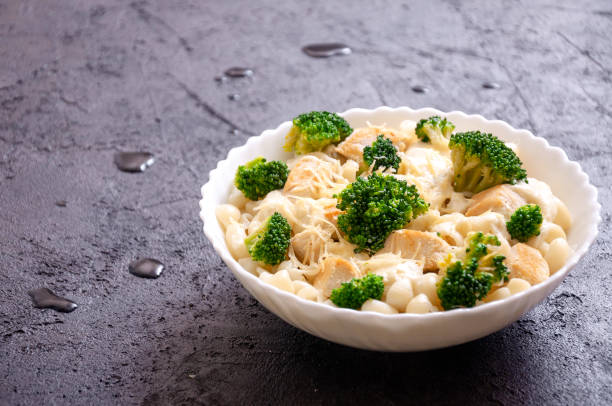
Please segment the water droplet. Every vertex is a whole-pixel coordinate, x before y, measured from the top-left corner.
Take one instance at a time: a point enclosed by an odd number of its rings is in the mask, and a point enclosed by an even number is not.
[[[55,205],[59,207],[66,207],[67,205],[67,201],[65,200],[60,200],[55,202]]]
[[[225,75],[229,77],[236,78],[243,77],[252,76],[254,72],[253,71],[252,69],[243,67],[231,67],[224,72]]]
[[[154,157],[152,153],[146,152],[120,152],[114,155],[114,161],[118,169],[122,171],[129,172],[143,172],[154,163]]]
[[[230,100],[238,100],[240,99],[240,95],[238,94],[229,94],[228,97]]]
[[[71,312],[79,306],[72,301],[62,297],[55,295],[52,291],[47,288],[40,288],[28,291],[29,296],[31,297],[35,308],[51,308],[60,312]]]
[[[227,81],[228,78],[225,76],[217,76],[213,79],[215,79],[215,81],[219,82],[223,82]]]
[[[413,92],[418,93],[425,93],[429,92],[429,89],[426,87],[418,85],[416,85],[411,88]]]
[[[159,261],[155,259],[149,258],[142,258],[130,263],[128,269],[130,273],[136,276],[147,278],[158,278],[164,270],[164,265]]]
[[[241,134],[239,133],[241,132],[237,129],[232,129],[231,131],[230,129],[230,134],[235,135]]]
[[[350,47],[344,44],[340,43],[316,43],[307,45],[302,48],[303,52],[312,57],[319,57],[319,58],[336,56],[341,55],[349,55],[352,51]]]
[[[488,89],[498,89],[501,87],[500,84],[499,84],[495,82],[484,82],[482,85],[483,88]]]

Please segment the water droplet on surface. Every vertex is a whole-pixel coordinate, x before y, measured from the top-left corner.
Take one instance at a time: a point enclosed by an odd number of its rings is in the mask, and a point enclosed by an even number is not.
[[[239,133],[241,132],[237,129],[232,129],[231,131],[230,129],[230,134],[235,135],[241,134]]]
[[[152,153],[146,152],[120,152],[115,154],[114,161],[118,169],[122,171],[129,172],[143,172],[154,163],[154,157]]]
[[[225,76],[217,76],[213,79],[215,79],[215,81],[219,82],[223,82],[227,81],[228,78]]]
[[[238,100],[240,99],[240,95],[238,94],[229,94],[228,97],[230,100]]]
[[[498,89],[501,87],[500,84],[499,84],[495,82],[484,82],[482,85],[483,88],[488,89]]]
[[[352,51],[350,47],[344,44],[340,43],[316,43],[307,45],[302,48],[303,52],[312,57],[322,58],[335,56],[342,55],[349,55]]]
[[[428,88],[423,86],[417,85],[411,88],[413,92],[418,93],[426,93],[430,90]]]
[[[59,207],[66,207],[67,205],[67,201],[65,200],[60,200],[55,202],[55,205]]]
[[[71,312],[79,306],[72,301],[62,297],[55,295],[52,291],[47,288],[40,288],[28,291],[29,296],[31,297],[35,308],[50,308],[60,312]]]
[[[159,261],[155,259],[149,258],[142,258],[130,263],[128,269],[130,273],[136,276],[155,279],[160,276],[164,269],[164,265]]]
[[[223,73],[228,77],[235,78],[237,78],[251,76],[254,74],[253,70],[249,68],[241,67],[232,67],[228,69]]]

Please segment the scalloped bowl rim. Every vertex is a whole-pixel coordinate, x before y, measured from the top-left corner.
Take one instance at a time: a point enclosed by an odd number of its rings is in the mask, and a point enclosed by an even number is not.
[[[200,201],[200,216],[204,224],[204,232],[216,251],[230,268],[271,295],[277,296],[284,301],[295,302],[309,310],[360,319],[366,323],[373,321],[372,326],[376,325],[376,321],[393,321],[409,319],[419,320],[432,319],[449,319],[459,317],[463,314],[483,314],[497,308],[498,310],[510,303],[521,301],[526,297],[551,287],[556,288],[587,251],[598,234],[598,226],[601,220],[600,211],[601,207],[597,200],[598,190],[589,182],[589,178],[577,162],[570,160],[561,148],[551,146],[546,139],[533,135],[530,131],[522,129],[518,130],[501,120],[489,120],[478,114],[467,114],[461,111],[444,112],[428,107],[414,110],[408,107],[393,108],[385,106],[372,109],[352,108],[338,115],[349,116],[357,114],[404,113],[411,116],[418,115],[425,117],[433,114],[449,116],[454,115],[470,120],[476,120],[491,125],[504,127],[506,131],[527,136],[533,142],[543,142],[545,147],[562,158],[561,164],[573,166],[590,195],[588,201],[593,215],[588,225],[587,236],[578,247],[571,247],[575,250],[562,267],[545,281],[531,287],[527,290],[498,301],[494,301],[470,308],[463,308],[424,314],[412,314],[406,313],[388,314],[339,308],[301,298],[295,294],[284,291],[262,281],[257,277],[243,268],[233,257],[227,248],[224,237],[220,241],[215,235],[218,230],[224,235],[216,218],[215,211],[216,205],[208,204],[211,194],[215,194],[213,180],[227,172],[233,156],[257,142],[262,142],[281,131],[288,131],[293,122],[285,121],[276,128],[263,131],[259,136],[251,136],[244,145],[230,149],[226,159],[219,161],[217,167],[209,172],[208,182],[200,188],[203,197]],[[276,311],[268,309],[291,324],[295,324],[280,316]],[[233,180],[233,173],[228,179]]]

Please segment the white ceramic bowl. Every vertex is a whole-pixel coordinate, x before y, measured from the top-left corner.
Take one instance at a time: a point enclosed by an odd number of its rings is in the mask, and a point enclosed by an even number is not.
[[[208,184],[203,185],[200,216],[204,222],[204,232],[218,253],[244,287],[266,308],[294,326],[322,338],[341,344],[365,349],[389,351],[414,351],[432,349],[455,345],[483,337],[512,323],[548,296],[561,282],[586,251],[597,235],[597,227],[600,220],[600,206],[597,201],[597,191],[577,162],[570,161],[564,151],[556,147],[551,147],[545,139],[537,137],[525,130],[516,130],[504,122],[488,120],[479,115],[469,115],[457,111],[446,113],[430,108],[415,110],[405,107],[395,108],[382,107],[372,110],[353,108],[341,114],[354,128],[371,124],[397,127],[405,119],[418,120],[435,114],[445,116],[456,125],[456,131],[479,130],[490,132],[504,140],[517,144],[520,149],[520,156],[529,175],[548,183],[556,196],[565,202],[575,221],[567,236],[574,253],[569,257],[565,266],[544,282],[509,298],[472,308],[433,313],[424,315],[408,314],[389,315],[338,308],[305,300],[263,282],[240,266],[228,251],[222,230],[215,217],[215,207],[226,202],[238,166],[258,156],[276,160],[286,160],[293,155],[283,151],[284,137],[292,125],[289,120],[273,130],[266,130],[259,136],[249,138],[245,145],[232,149],[225,160],[219,162],[217,168],[210,172]]]

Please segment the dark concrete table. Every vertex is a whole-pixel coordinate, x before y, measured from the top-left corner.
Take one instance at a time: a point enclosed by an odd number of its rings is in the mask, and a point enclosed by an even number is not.
[[[612,88],[612,5],[609,1],[505,3],[501,8],[489,2],[299,2],[105,1],[89,2],[0,0],[0,404],[333,404],[338,403],[611,404],[612,388],[610,239]],[[514,324],[486,338],[454,348],[416,354],[389,354],[360,351],[325,342],[291,327],[264,309],[235,281],[202,234],[198,211],[199,188],[219,159],[250,136],[302,112],[317,109],[343,110],[358,106],[369,108],[386,104],[461,110],[503,120],[541,135],[579,161],[599,190],[603,207],[601,233],[592,249],[551,297]],[[69,314],[33,308],[26,291],[43,285],[78,302],[80,308]],[[143,174],[120,173],[112,163],[115,151],[146,149],[156,154],[157,162]],[[299,50],[303,44],[338,40],[353,46],[353,55],[326,59],[312,59]],[[158,280],[138,279],[127,272],[127,263],[143,255],[162,259],[168,268]],[[254,77],[218,82],[213,78],[234,65],[253,67]],[[485,80],[500,83],[500,89],[483,89]],[[429,93],[413,93],[415,84],[429,87]]]

